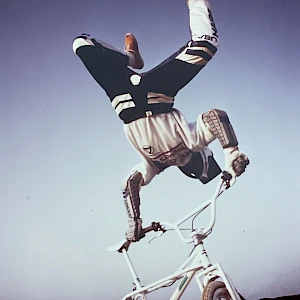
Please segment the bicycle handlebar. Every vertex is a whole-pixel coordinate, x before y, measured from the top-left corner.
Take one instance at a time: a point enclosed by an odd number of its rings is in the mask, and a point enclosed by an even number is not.
[[[216,215],[215,203],[217,198],[227,189],[234,184],[235,180],[232,177],[230,173],[224,171],[222,174],[221,180],[214,193],[214,194],[210,200],[198,207],[183,218],[175,223],[172,224],[167,222],[154,222],[149,226],[143,229],[145,234],[154,231],[160,231],[162,234],[168,230],[167,228],[175,230],[179,236],[181,240],[187,243],[192,242],[192,239],[185,238],[181,231],[179,227],[182,223],[201,212],[205,209],[210,205],[212,205],[211,220],[207,227],[201,230],[202,234],[206,234],[211,231],[215,223]]]
[[[184,217],[175,223],[161,222],[152,222],[150,226],[144,228],[143,230],[145,234],[154,231],[160,231],[161,234],[171,229],[175,230],[179,237],[183,242],[188,243],[192,242],[192,238],[188,239],[184,237],[179,227],[184,222],[192,217],[197,215],[205,209],[210,205],[212,205],[211,215],[211,219],[209,225],[205,228],[200,231],[205,235],[208,234],[212,229],[215,223],[216,215],[216,210],[215,206],[216,200],[221,194],[235,183],[235,178],[232,178],[231,174],[223,170],[221,179],[211,199],[204,203],[200,206],[195,209]],[[108,250],[113,251],[123,252],[124,250],[127,251],[131,243],[128,239],[119,244],[108,248]]]
[[[201,234],[207,235],[212,229],[215,223],[216,217],[216,200],[221,194],[235,183],[235,178],[232,178],[231,174],[223,170],[221,180],[217,186],[212,198],[195,209],[184,217],[178,221],[174,223],[162,222],[161,223],[157,222],[152,222],[152,224],[144,229],[144,232],[147,233],[153,231],[161,231],[161,234],[171,229],[175,230],[181,240],[186,243],[189,243],[193,241],[192,238],[185,238],[179,226],[186,221],[192,217],[197,215],[204,210],[210,205],[212,205],[211,214],[211,218],[210,222],[207,227],[201,230]]]

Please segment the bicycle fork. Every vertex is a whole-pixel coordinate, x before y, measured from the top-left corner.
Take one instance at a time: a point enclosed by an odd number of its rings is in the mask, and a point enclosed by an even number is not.
[[[195,244],[196,250],[200,258],[203,269],[200,273],[195,275],[196,280],[200,290],[202,294],[204,289],[208,282],[218,279],[216,278],[221,278],[225,285],[230,295],[233,300],[240,300],[240,297],[235,288],[232,282],[228,276],[223,270],[219,263],[212,265],[202,242],[201,235],[195,234],[194,242]],[[200,277],[203,277],[204,275],[203,282],[201,282]],[[196,240],[198,235],[198,241]]]
[[[131,274],[133,278],[133,283],[137,289],[141,289],[142,287],[140,280],[138,277],[136,272],[131,261],[127,252],[124,248],[122,251],[122,252],[124,256],[128,266]],[[147,300],[145,294],[140,294],[136,296],[134,296],[138,298],[138,296],[140,300]]]

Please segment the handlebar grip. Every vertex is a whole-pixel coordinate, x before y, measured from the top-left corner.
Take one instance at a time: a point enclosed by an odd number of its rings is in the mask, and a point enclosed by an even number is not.
[[[147,233],[153,231],[163,231],[163,229],[160,224],[159,222],[152,222],[152,224],[150,226],[143,228],[144,233]]]
[[[143,228],[144,233],[146,233],[150,232],[154,230],[153,225],[150,225],[150,226]]]
[[[227,171],[223,171],[222,174],[223,174],[222,178],[224,181],[229,180],[233,179],[232,178],[232,175],[228,172]]]
[[[221,178],[226,185],[226,189],[230,188],[235,182],[236,180],[236,178],[232,176],[229,172],[225,171],[222,172],[222,176]]]

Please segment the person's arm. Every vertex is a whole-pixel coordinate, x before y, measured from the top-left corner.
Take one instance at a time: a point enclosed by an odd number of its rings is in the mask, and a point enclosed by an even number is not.
[[[239,150],[238,145],[238,141],[233,128],[229,120],[227,113],[224,111],[216,109],[209,110],[209,112],[202,114],[202,119],[205,125],[219,141],[223,149],[225,157],[225,170],[227,171],[234,177],[240,176],[241,174],[245,172],[246,167],[249,163],[249,159],[244,153]]]
[[[128,178],[126,179],[122,188],[123,196],[125,204],[126,211],[128,216],[128,229],[126,233],[126,238],[131,241],[135,242],[138,241],[145,236],[142,227],[142,220],[140,217],[140,194],[139,196],[140,189],[143,183],[143,178],[141,172],[135,171],[130,174]]]
[[[134,166],[129,174],[125,178],[123,181],[122,186],[123,197],[125,204],[126,211],[128,216],[128,229],[126,233],[126,238],[132,242],[136,242],[145,236],[145,234],[142,228],[142,220],[140,214],[140,190],[142,186],[149,184],[153,177],[157,175],[159,171],[155,166],[148,162],[145,158],[141,156],[142,162]]]

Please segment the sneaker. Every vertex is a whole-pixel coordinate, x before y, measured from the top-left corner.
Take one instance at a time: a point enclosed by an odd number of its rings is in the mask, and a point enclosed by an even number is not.
[[[133,54],[134,60],[131,64],[130,66],[135,69],[142,69],[144,66],[144,62],[140,54],[138,47],[138,43],[134,35],[130,33],[127,33],[125,36],[125,45],[124,50],[125,52]]]

